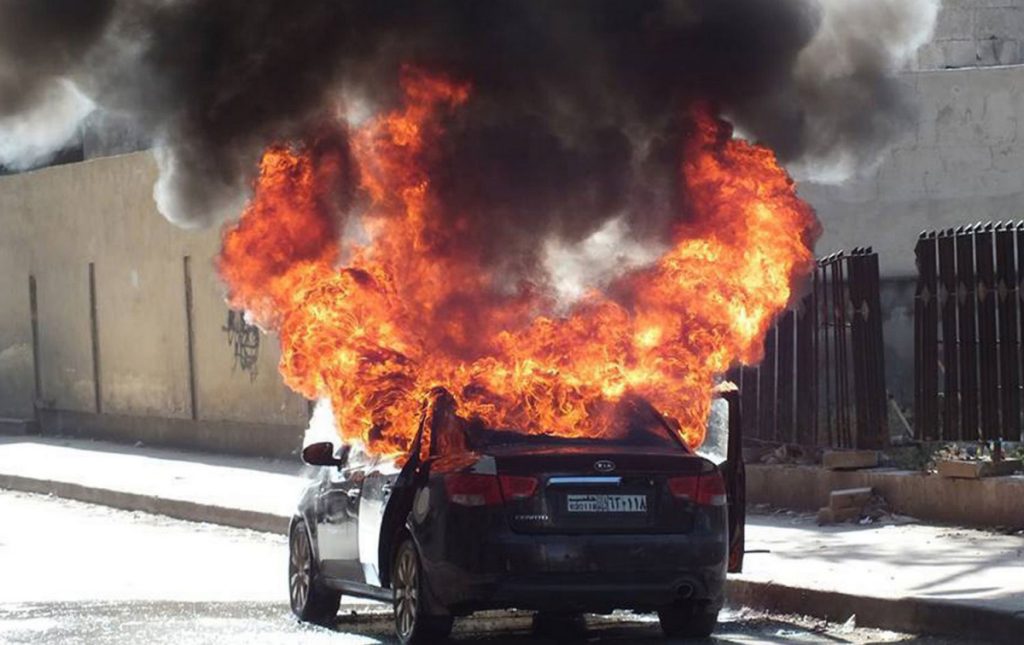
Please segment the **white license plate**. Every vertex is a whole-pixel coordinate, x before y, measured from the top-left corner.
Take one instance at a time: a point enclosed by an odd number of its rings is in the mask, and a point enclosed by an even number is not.
[[[578,494],[569,494],[567,498],[567,512],[582,513],[647,513],[647,496],[643,495]]]

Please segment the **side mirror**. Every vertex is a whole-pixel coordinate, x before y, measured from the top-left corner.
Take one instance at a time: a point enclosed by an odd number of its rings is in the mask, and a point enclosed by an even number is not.
[[[316,466],[341,466],[346,463],[348,454],[350,449],[349,445],[342,445],[336,456],[334,445],[330,442],[317,442],[309,445],[304,448],[302,452],[302,458],[305,463]]]

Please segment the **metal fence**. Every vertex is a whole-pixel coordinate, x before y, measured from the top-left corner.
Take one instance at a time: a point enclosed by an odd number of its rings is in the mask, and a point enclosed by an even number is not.
[[[1020,279],[1024,270],[1024,222],[978,224],[920,234],[915,251],[919,273],[915,297],[915,432],[919,440],[1022,440],[1021,406],[1022,314]]]
[[[744,436],[762,441],[816,446],[878,449],[889,444],[880,304],[878,257],[870,248],[836,253],[819,260],[807,295],[781,317],[766,337],[764,359],[758,366],[735,369],[729,376],[739,387]]]

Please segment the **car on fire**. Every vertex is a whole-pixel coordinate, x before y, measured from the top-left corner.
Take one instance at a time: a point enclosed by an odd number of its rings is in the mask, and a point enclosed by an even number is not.
[[[710,459],[691,452],[667,420],[642,400],[632,400],[619,432],[604,438],[568,438],[485,428],[458,419],[451,396],[442,392],[428,409],[408,452],[397,459],[374,457],[356,448],[327,442],[310,444],[303,452],[304,460],[319,470],[302,497],[289,528],[289,585],[291,608],[300,620],[323,624],[334,623],[342,594],[389,602],[393,605],[396,634],[402,643],[434,642],[450,634],[454,619],[484,609],[515,608],[535,611],[535,627],[579,622],[583,613],[608,613],[618,609],[657,613],[667,636],[704,637],[713,632],[724,599],[725,572],[742,568],[744,483],[736,392],[725,392],[715,402],[707,443],[721,447]]]

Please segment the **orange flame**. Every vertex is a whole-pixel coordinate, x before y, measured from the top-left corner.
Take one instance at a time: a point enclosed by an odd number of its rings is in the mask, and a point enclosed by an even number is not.
[[[436,385],[453,392],[460,417],[478,417],[489,426],[568,436],[603,436],[613,432],[611,406],[628,394],[642,396],[677,424],[682,437],[693,447],[701,444],[715,378],[735,363],[759,361],[763,338],[774,317],[790,301],[792,285],[809,272],[818,225],[811,208],[797,197],[793,183],[768,149],[731,138],[731,127],[705,107],[693,110],[697,130],[687,139],[680,176],[691,209],[674,230],[671,248],[654,264],[621,277],[610,291],[630,294],[628,303],[593,290],[563,315],[554,315],[554,299],[527,284],[511,293],[497,293],[492,277],[472,250],[459,247],[459,214],[442,216],[423,162],[443,136],[442,119],[470,97],[469,86],[410,70],[402,77],[406,108],[374,119],[350,134],[353,169],[342,147],[318,139],[301,146],[274,146],[265,151],[253,198],[238,222],[225,230],[219,268],[230,290],[230,305],[247,309],[262,327],[278,331],[282,350],[280,370],[287,385],[308,398],[330,397],[341,439],[361,441],[378,453],[404,451],[418,427],[423,401]],[[366,202],[357,219],[370,242],[341,244],[338,212],[347,208],[336,195],[354,174]]]

